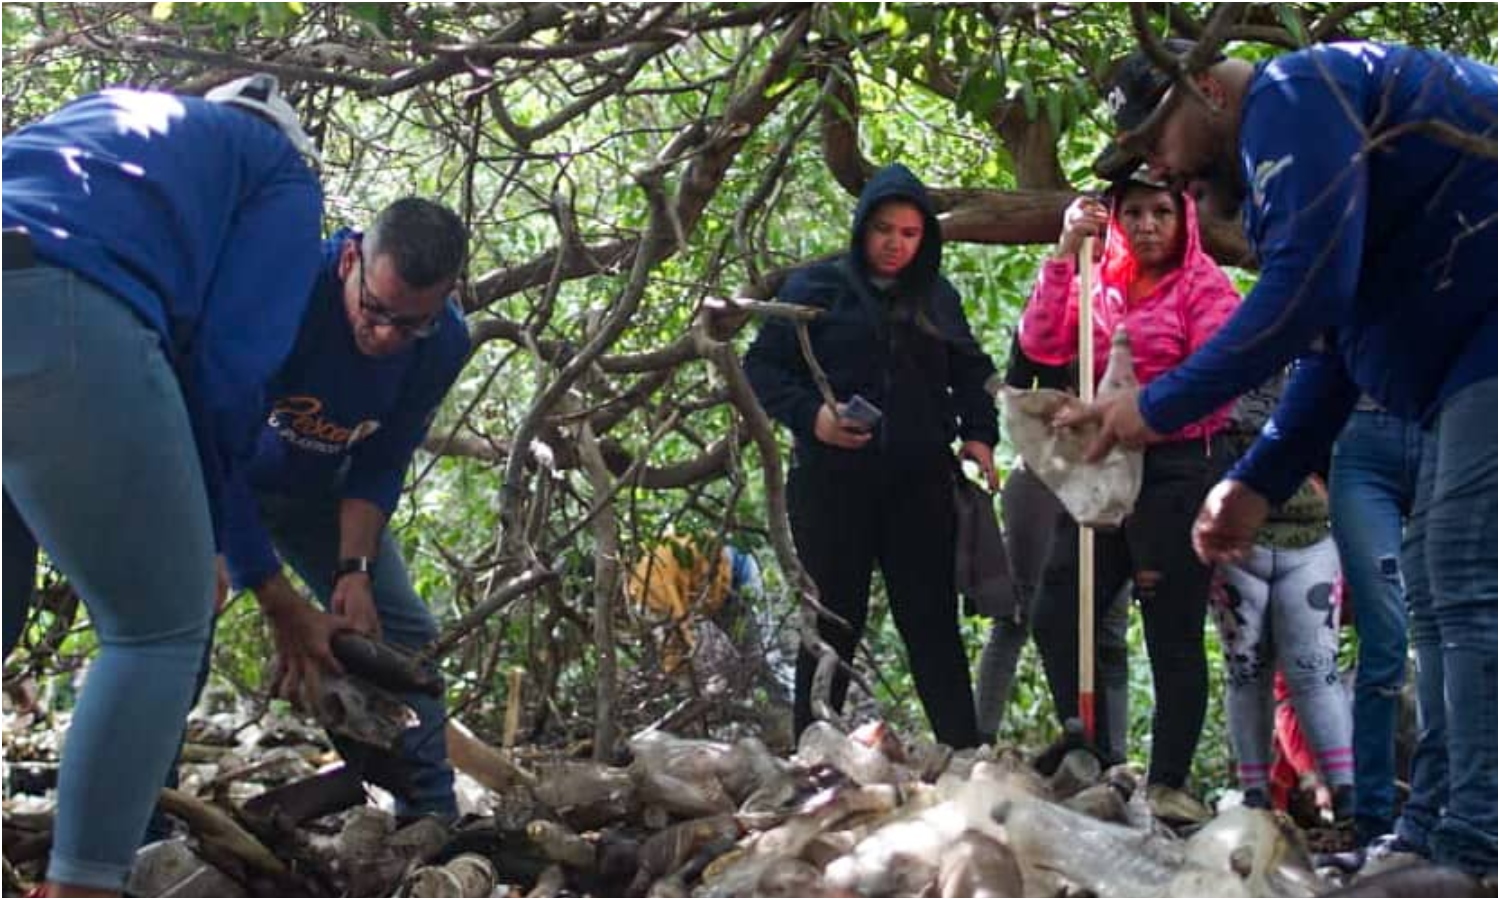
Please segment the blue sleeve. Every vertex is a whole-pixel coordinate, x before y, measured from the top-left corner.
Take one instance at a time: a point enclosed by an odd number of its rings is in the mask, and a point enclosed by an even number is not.
[[[1261,261],[1261,277],[1230,320],[1183,364],[1152,382],[1142,392],[1140,410],[1148,425],[1162,434],[1176,431],[1258,385],[1310,347],[1318,334],[1351,318],[1360,271],[1367,200],[1367,165],[1362,153],[1363,133],[1338,98],[1339,87],[1320,78],[1302,76],[1262,85],[1248,97],[1241,126],[1241,154],[1250,189],[1246,218],[1247,234]]]
[[[1349,377],[1339,357],[1330,351],[1308,354],[1297,362],[1280,401],[1258,439],[1226,477],[1243,482],[1264,496],[1274,505],[1285,502],[1328,454],[1359,398],[1360,392]]]
[[[470,344],[465,322],[452,304],[438,335],[428,339],[442,342],[418,370],[392,413],[379,430],[354,450],[343,490],[343,498],[367,500],[391,516],[398,502],[406,469],[414,452],[424,439],[436,410],[460,372],[467,357]]]
[[[240,206],[207,292],[204,312],[194,341],[192,386],[201,418],[197,432],[206,446],[200,448],[216,514],[216,536],[223,547],[225,502],[232,483],[242,478],[264,420],[266,402],[264,387],[291,349],[318,270],[321,193],[311,172],[299,166],[266,183]]]
[[[802,441],[817,442],[813,432],[816,416],[823,402],[800,349],[795,326],[791,320],[778,317],[765,320],[744,359],[745,373],[760,403],[770,417],[785,426]],[[791,274],[775,298],[782,302],[821,307],[827,300],[830,290],[839,289],[826,285],[821,291],[814,270],[800,270]]]
[[[282,564],[274,549],[269,534],[261,521],[257,503],[243,470],[237,470],[224,488],[222,539],[221,547],[234,590],[254,589],[279,572]]]
[[[731,590],[742,598],[754,600],[760,598],[764,594],[763,581],[758,563],[752,555],[735,547],[725,547],[731,561]]]

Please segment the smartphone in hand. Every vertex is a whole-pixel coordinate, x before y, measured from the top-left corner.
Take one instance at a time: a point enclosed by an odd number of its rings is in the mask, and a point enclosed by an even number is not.
[[[858,394],[854,394],[850,399],[838,408],[838,416],[845,427],[855,430],[868,432],[873,430],[883,416],[880,409]]]

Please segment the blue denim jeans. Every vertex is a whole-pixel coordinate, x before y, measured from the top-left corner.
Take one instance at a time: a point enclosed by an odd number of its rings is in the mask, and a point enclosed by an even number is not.
[[[5,272],[3,347],[3,484],[10,508],[5,518],[5,652],[11,651],[29,606],[37,543],[79,592],[100,645],[69,727],[61,766],[49,881],[120,890],[180,735],[210,627],[214,581],[212,529],[200,462],[178,382],[157,335],[116,298],[63,269],[44,267]]]
[[[1496,428],[1497,380],[1491,379],[1462,389],[1445,404],[1432,430],[1426,435],[1415,506],[1402,551],[1412,615],[1411,641],[1416,651],[1419,743],[1410,798],[1397,825],[1397,834],[1430,850],[1434,862],[1477,873],[1496,872],[1497,432]]]
[[[446,715],[442,698],[409,692],[400,697],[418,715],[422,724],[404,733],[400,760],[355,742],[333,737],[334,743],[349,764],[363,767],[366,778],[393,792],[398,816],[436,815],[451,818],[457,815],[453,772],[447,757],[445,737]],[[265,493],[259,495],[262,519],[280,556],[293,568],[325,607],[330,603],[333,586],[332,576],[339,558],[339,499],[334,496],[296,497]],[[438,629],[430,610],[414,590],[397,542],[387,528],[382,534],[373,576],[374,598],[384,641],[415,652],[437,638]]]
[[[1330,483],[1330,508],[1333,531],[1351,601],[1359,644],[1354,703],[1355,827],[1362,844],[1393,829],[1396,812],[1396,728],[1401,693],[1407,670],[1407,597],[1400,562],[1404,526],[1414,504],[1424,436],[1418,426],[1381,411],[1355,411],[1334,447]]]

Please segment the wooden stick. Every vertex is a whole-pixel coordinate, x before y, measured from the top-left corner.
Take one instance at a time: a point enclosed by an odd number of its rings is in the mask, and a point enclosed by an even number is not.
[[[507,753],[496,749],[478,738],[459,720],[451,717],[445,726],[445,737],[450,761],[455,768],[466,773],[491,791],[501,794],[517,781],[532,788],[537,782],[537,777],[522,767]]]
[[[1079,528],[1078,586],[1078,633],[1079,713],[1087,738],[1092,741],[1095,737],[1094,644],[1094,530],[1081,524]],[[1079,342],[1079,383],[1080,397],[1086,404],[1094,400],[1094,351],[1092,306],[1094,237],[1085,237],[1078,252],[1079,294],[1078,306]]]
[[[508,673],[508,692],[502,737],[502,747],[508,750],[514,746],[520,722],[522,699],[522,679],[526,671],[520,667],[512,667]]]
[[[285,864],[254,836],[240,825],[229,813],[214,805],[185,792],[170,788],[162,788],[158,803],[162,810],[184,821],[197,839],[205,845],[224,852],[260,872],[274,876],[285,876],[289,874]]]
[[[821,366],[814,353],[805,320],[795,322],[796,332],[802,354],[824,403],[837,413],[839,407],[837,401],[825,372]]]

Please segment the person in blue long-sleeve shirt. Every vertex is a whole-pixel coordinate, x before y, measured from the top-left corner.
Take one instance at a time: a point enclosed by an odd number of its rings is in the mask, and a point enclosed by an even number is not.
[[[3,140],[3,289],[4,649],[8,655],[23,634],[40,546],[81,595],[100,646],[72,719],[59,777],[58,808],[44,896],[105,896],[120,892],[191,702],[195,674],[211,631],[216,533],[223,534],[223,487],[241,473],[261,417],[265,383],[291,348],[316,272],[323,199],[316,176],[303,157],[316,155],[273,77],[255,74],[216,88],[206,98],[117,89],[89,95]]]
[[[231,585],[253,591],[272,627],[281,669],[278,690],[295,698],[332,663],[329,639],[336,630],[353,628],[415,651],[438,636],[434,617],[414,590],[397,542],[385,526],[399,499],[405,472],[439,405],[465,363],[470,345],[466,323],[451,294],[465,262],[467,232],[457,215],[439,203],[406,197],[385,208],[364,234],[341,230],[323,243],[322,264],[294,349],[268,386],[269,409],[244,476],[229,483],[223,553]],[[389,759],[351,742],[338,741],[342,754],[395,794],[398,816],[435,815],[451,819],[457,812],[444,738],[444,709],[441,699],[414,693],[401,697],[420,717],[421,725],[405,733],[400,760]],[[306,602],[282,569],[284,559],[330,613],[319,612]]]
[[[1224,58],[1190,78],[1193,93],[1134,53],[1117,68],[1107,98],[1122,137],[1104,168],[1143,156],[1159,176],[1212,180],[1245,197],[1245,230],[1260,260],[1260,279],[1236,314],[1198,354],[1147,388],[1062,417],[1063,424],[1094,415],[1105,425],[1095,453],[1116,441],[1143,444],[1242,393],[1289,360],[1298,361],[1285,395],[1259,440],[1206,501],[1194,529],[1195,546],[1207,560],[1242,556],[1271,505],[1281,502],[1328,451],[1363,392],[1395,416],[1420,424],[1425,434],[1416,498],[1404,550],[1418,678],[1421,737],[1411,799],[1383,849],[1416,853],[1479,874],[1496,869],[1496,390],[1497,294],[1495,145],[1497,87],[1496,68],[1442,52],[1370,43],[1320,45],[1259,64]],[[1192,45],[1174,42],[1168,49],[1184,54]]]

